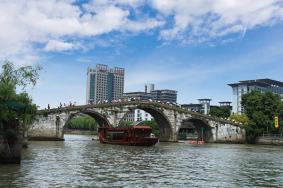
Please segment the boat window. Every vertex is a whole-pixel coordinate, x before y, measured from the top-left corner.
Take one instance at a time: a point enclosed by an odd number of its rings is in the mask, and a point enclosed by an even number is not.
[[[127,138],[128,135],[127,132],[107,132],[107,139],[112,140],[119,140]]]
[[[151,130],[146,130],[140,129],[142,130],[135,130],[136,136],[139,137],[150,137]]]

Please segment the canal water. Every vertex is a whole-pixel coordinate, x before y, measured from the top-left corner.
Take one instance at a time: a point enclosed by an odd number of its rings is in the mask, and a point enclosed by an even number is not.
[[[110,145],[105,145],[101,144],[97,141],[91,141],[92,136],[69,135],[65,135],[66,142],[30,142],[29,148],[23,151],[23,159],[21,165],[0,165],[0,187],[92,187],[202,187],[283,187],[283,147],[244,145],[214,144],[207,144],[198,146],[188,145],[184,143],[159,143],[153,147],[141,147]]]

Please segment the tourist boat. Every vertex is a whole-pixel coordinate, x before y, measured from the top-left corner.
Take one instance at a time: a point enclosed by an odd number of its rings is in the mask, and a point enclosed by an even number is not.
[[[120,127],[116,128],[110,127],[100,127],[98,128],[99,138],[100,142],[106,144],[128,145],[137,146],[150,146],[154,145],[158,142],[158,138],[153,135],[151,127],[149,126],[141,125],[143,126],[138,125],[140,126]]]
[[[189,140],[185,142],[188,144],[201,145],[205,143],[202,139],[201,141],[195,140]]]
[[[185,143],[188,144],[201,145],[205,143],[205,140],[204,142],[203,137],[202,135],[200,139],[198,134],[191,134],[186,136],[187,140]]]

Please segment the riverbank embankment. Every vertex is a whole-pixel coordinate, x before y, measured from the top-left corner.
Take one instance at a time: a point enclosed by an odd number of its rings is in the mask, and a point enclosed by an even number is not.
[[[282,135],[270,136],[266,135],[268,136],[261,136],[257,138],[256,143],[256,144],[269,145],[278,145],[283,146],[283,137]]]
[[[19,134],[13,141],[14,142],[9,141],[6,137],[8,136],[1,134],[0,135],[0,164],[8,164],[12,163],[15,164],[19,164],[21,161],[22,140],[22,138]]]
[[[64,132],[64,134],[79,135],[97,135],[97,131],[89,130],[81,130],[69,129],[65,129]]]

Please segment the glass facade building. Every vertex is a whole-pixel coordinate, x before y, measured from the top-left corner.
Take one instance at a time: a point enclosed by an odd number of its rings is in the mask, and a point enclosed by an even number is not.
[[[101,102],[107,100],[109,103],[113,100],[119,99],[123,95],[124,89],[124,70],[123,68],[115,67],[114,69],[110,69],[107,65],[99,64],[97,64],[95,68],[95,69],[90,67],[88,68],[87,73],[87,86],[86,99],[86,103],[96,103]]]

